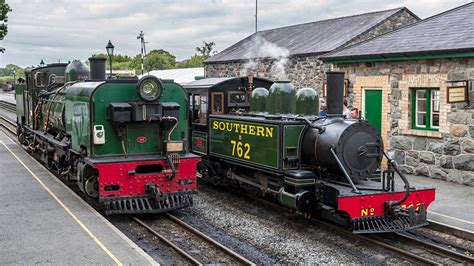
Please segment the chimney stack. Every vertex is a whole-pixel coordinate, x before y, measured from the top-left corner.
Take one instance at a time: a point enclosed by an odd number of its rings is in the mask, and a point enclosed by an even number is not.
[[[91,58],[93,57],[89,58],[90,66],[90,79],[93,80],[105,80],[106,78],[106,72],[105,74],[106,69],[105,67],[106,59],[104,58]]]
[[[330,72],[326,72],[327,80],[327,84],[326,91],[327,97],[326,101],[327,105],[327,116],[342,116],[343,112],[344,82],[344,72],[328,71]]]

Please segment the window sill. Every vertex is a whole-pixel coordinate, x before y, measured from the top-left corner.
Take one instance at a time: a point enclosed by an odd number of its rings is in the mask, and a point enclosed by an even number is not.
[[[420,129],[412,129],[408,130],[405,130],[402,134],[417,136],[429,137],[438,138],[442,138],[443,136],[443,134],[441,132],[432,130]]]

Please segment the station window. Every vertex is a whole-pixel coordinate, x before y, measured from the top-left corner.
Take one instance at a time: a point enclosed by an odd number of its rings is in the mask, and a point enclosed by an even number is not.
[[[412,128],[415,129],[428,130],[439,131],[440,106],[440,90],[437,88],[417,88],[412,90]]]

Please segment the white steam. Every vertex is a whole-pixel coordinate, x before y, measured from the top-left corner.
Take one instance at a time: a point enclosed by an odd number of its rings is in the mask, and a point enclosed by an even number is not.
[[[254,38],[254,45],[250,45],[251,48],[246,52],[245,57],[248,58],[252,58],[245,65],[244,63],[241,73],[244,76],[250,74],[256,74],[260,63],[264,60],[268,60],[271,66],[269,70],[270,72],[269,74],[271,78],[282,80],[287,79],[285,67],[289,60],[288,58],[290,54],[289,50],[279,46],[273,43],[269,42],[259,35]]]

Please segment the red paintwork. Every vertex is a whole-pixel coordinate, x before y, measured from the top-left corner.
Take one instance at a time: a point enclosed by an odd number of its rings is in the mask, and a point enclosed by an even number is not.
[[[346,212],[352,219],[365,217],[378,216],[384,216],[384,202],[389,201],[396,201],[403,197],[404,192],[398,192],[392,193],[388,192],[378,194],[362,195],[343,197],[338,197],[338,210]],[[422,190],[412,191],[406,201],[402,203],[402,207],[417,206],[417,204],[424,203],[426,210],[430,204],[435,198],[435,189]]]
[[[201,159],[197,157],[195,158],[181,158],[179,164],[175,164],[176,170],[175,176],[172,180],[168,180],[168,177],[171,173],[171,169],[165,160],[140,161],[136,161],[112,163],[95,164],[92,166],[99,170],[99,197],[122,196],[133,196],[145,194],[145,184],[157,184],[160,192],[177,192],[183,190],[196,190],[197,186],[196,170],[197,166]],[[163,171],[159,173],[141,174],[134,174],[130,175],[128,171],[133,171],[140,165],[148,165],[150,164],[161,164],[163,167]],[[121,189],[114,191],[105,191],[104,187],[113,185],[119,185]],[[178,182],[183,179],[192,180],[192,184],[182,185]]]
[[[147,139],[145,136],[141,136],[136,138],[137,143],[143,144],[144,143],[148,140]]]

